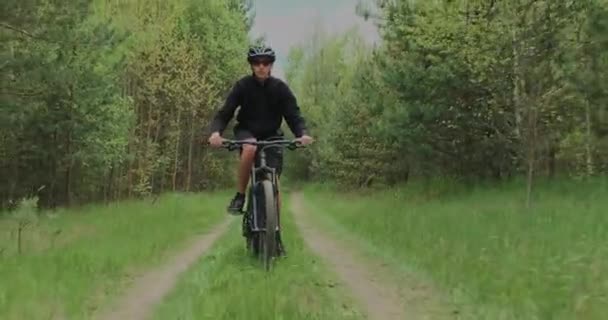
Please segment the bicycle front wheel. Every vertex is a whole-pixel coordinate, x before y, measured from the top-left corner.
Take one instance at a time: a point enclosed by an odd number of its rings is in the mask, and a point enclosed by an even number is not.
[[[268,270],[271,268],[272,258],[276,255],[277,251],[276,232],[278,220],[277,213],[277,204],[272,183],[268,180],[264,180],[262,184],[264,196],[265,225],[263,253],[262,257],[265,269]]]

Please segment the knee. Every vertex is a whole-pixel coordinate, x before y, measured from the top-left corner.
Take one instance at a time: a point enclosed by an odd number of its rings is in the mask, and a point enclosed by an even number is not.
[[[255,152],[256,154],[257,147],[253,145],[243,145],[242,155],[243,157],[251,159],[255,157]]]

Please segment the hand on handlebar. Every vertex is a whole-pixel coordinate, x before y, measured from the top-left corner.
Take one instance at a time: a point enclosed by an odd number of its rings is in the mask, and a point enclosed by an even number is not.
[[[311,137],[307,135],[304,135],[299,138],[295,139],[302,145],[308,145],[313,143],[314,141],[315,140]]]
[[[221,136],[218,132],[214,132],[210,137],[208,140],[209,144],[214,147],[222,147],[223,143],[225,139],[221,137]]]

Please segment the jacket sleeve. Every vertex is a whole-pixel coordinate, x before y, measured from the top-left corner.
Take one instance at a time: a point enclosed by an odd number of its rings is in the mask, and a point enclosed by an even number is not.
[[[241,92],[242,90],[239,82],[237,82],[232,88],[227,97],[222,107],[218,110],[213,119],[210,125],[209,129],[210,133],[218,131],[221,135],[228,124],[233,117],[236,109],[241,103]]]
[[[283,116],[293,134],[298,138],[307,133],[306,121],[301,114],[300,109],[298,105],[297,100],[290,88],[284,83],[281,84],[282,100],[282,104],[284,107],[284,112]]]

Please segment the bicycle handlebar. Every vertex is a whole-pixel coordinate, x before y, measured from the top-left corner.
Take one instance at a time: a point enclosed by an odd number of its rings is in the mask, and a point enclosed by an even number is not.
[[[302,147],[302,143],[297,140],[284,140],[286,139],[278,140],[265,140],[257,141],[237,140],[233,140],[225,139],[222,143],[222,147],[226,148],[229,150],[235,150],[239,147],[246,144],[258,146],[268,147],[269,146],[286,147],[291,150],[294,150]]]

